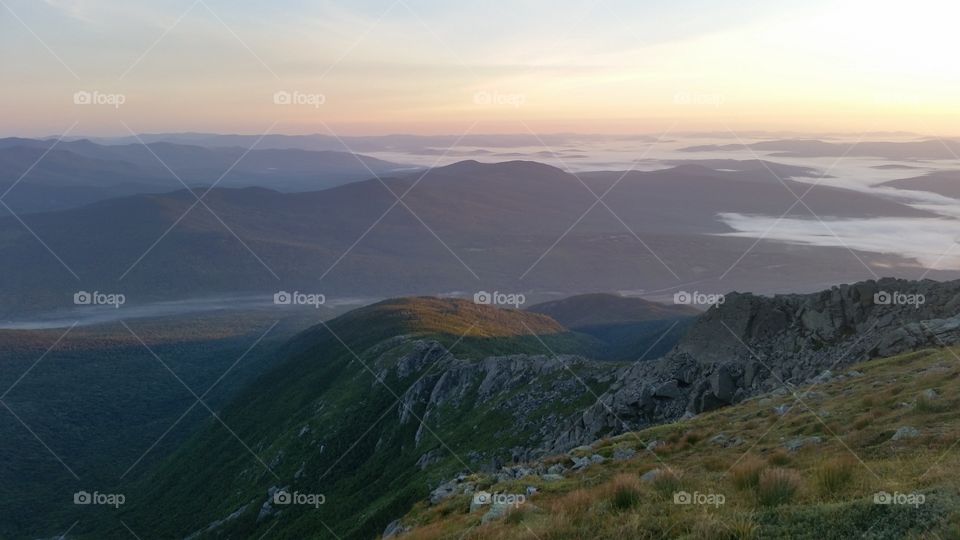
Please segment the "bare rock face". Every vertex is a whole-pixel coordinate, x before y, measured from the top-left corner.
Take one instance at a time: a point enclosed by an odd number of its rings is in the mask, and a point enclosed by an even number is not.
[[[617,432],[639,429],[725,406],[764,392],[806,384],[817,384],[816,376],[875,357],[888,356],[919,349],[960,343],[960,280],[946,283],[884,279],[834,287],[820,293],[769,297],[735,293],[726,296],[726,301],[703,314],[676,347],[662,359],[635,365],[617,374],[617,382],[587,411],[571,421],[552,449],[561,450]]]

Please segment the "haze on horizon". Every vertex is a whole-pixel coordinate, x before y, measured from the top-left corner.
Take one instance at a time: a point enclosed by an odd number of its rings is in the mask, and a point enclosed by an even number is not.
[[[687,2],[605,0],[544,2],[539,0],[458,5],[432,0],[366,0],[359,2],[311,2],[284,0],[261,5],[223,0],[173,0],[114,2],[103,0],[1,0],[0,39],[4,69],[0,103],[3,135],[48,136],[66,132],[88,135],[125,135],[135,132],[336,133],[340,135],[403,133],[521,132],[655,133],[667,130],[780,130],[822,132],[906,131],[947,136],[958,135],[960,74],[952,27],[960,14],[960,5],[942,0],[919,0],[906,6],[893,1],[729,2],[702,0]],[[84,91],[124,97],[122,106],[77,107],[73,94]],[[277,91],[300,96],[302,104],[275,104]]]

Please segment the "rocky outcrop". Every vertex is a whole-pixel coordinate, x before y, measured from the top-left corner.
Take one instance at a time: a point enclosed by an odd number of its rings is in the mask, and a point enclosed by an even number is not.
[[[706,312],[668,355],[656,361],[637,364],[618,374],[617,382],[592,407],[571,421],[552,447],[560,451],[611,434],[674,420],[718,408],[779,387],[790,391],[804,384],[817,384],[814,378],[826,371],[880,356],[888,356],[923,348],[960,343],[960,281],[946,283],[884,279],[840,286],[815,294],[767,297],[735,293],[726,296],[726,301]]]
[[[477,468],[495,469],[504,463],[526,461],[543,453],[557,437],[570,414],[562,411],[575,409],[575,403],[588,403],[596,399],[595,390],[608,388],[616,379],[618,369],[615,365],[570,355],[547,356],[537,355],[516,355],[469,359],[458,358],[436,341],[411,339],[409,352],[394,360],[388,355],[379,359],[376,372],[382,381],[397,381],[397,386],[408,388],[400,394],[396,412],[400,425],[417,425],[414,444],[424,451],[416,465],[424,470],[450,456],[449,449],[428,447],[437,440],[430,432],[464,412],[488,408],[488,413],[510,418],[500,424],[499,431],[488,435],[501,440],[521,440],[520,445],[504,448],[496,455],[479,455],[468,457]]]

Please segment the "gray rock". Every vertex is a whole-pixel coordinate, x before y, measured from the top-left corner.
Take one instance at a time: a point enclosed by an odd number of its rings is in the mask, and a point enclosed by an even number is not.
[[[708,440],[713,444],[727,448],[730,447],[734,447],[742,445],[745,441],[740,436],[728,437],[725,433],[720,433]]]
[[[454,496],[457,492],[457,483],[454,479],[450,481],[442,484],[430,493],[430,501],[431,505],[435,505]]]
[[[721,446],[726,446],[729,440],[729,439],[724,433],[720,433],[708,439],[710,443]]]
[[[621,446],[614,449],[613,455],[613,459],[617,461],[625,461],[633,458],[636,454],[636,450],[631,447],[623,447]]]
[[[492,521],[501,519],[518,506],[515,505],[496,502],[490,505],[490,509],[481,519],[481,524],[486,524]]]
[[[387,525],[382,534],[381,537],[384,540],[397,537],[412,529],[403,525],[399,519],[393,521]]]
[[[732,403],[737,386],[728,366],[720,366],[712,375],[710,381],[711,389],[715,397],[721,401],[728,403]]]
[[[661,469],[653,469],[647,472],[640,476],[641,481],[651,483],[649,482],[653,482],[665,472]]]
[[[908,426],[899,427],[890,440],[897,441],[907,439],[912,439],[917,438],[921,435],[920,431],[915,428]]]
[[[547,474],[561,475],[566,472],[566,468],[560,464],[554,464],[547,469]]]
[[[822,384],[830,382],[834,378],[832,371],[828,370],[824,370],[823,372],[809,380],[814,384]]]
[[[547,482],[553,482],[563,480],[564,476],[560,474],[552,473],[541,475],[541,479]]]
[[[646,446],[646,450],[654,452],[659,448],[666,446],[667,442],[659,440],[655,440],[650,442]]]
[[[662,398],[675,399],[679,398],[682,394],[680,388],[675,380],[671,380],[660,385],[654,391],[654,396]]]
[[[787,404],[783,404],[778,406],[773,409],[775,414],[782,416],[788,413],[792,408],[792,406]]]
[[[442,461],[444,455],[444,451],[438,448],[422,454],[416,463],[416,465],[420,471],[424,470],[433,465]]]
[[[789,452],[795,452],[805,447],[814,446],[819,446],[822,442],[822,438],[818,436],[810,436],[812,437],[799,438],[795,438],[788,441],[783,445]]]

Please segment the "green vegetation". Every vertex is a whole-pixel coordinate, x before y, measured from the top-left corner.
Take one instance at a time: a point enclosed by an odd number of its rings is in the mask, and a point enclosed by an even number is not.
[[[276,321],[263,314],[249,313],[243,316],[234,313],[166,319],[128,321],[129,325],[176,375],[172,374],[129,332],[119,324],[75,328],[44,356],[66,329],[0,332],[0,393],[12,388],[2,400],[29,428],[0,406],[0,517],[0,538],[40,537],[63,533],[76,519],[85,519],[98,509],[73,505],[73,493],[80,490],[114,493],[125,489],[118,480],[126,473],[125,485],[148,471],[210,419],[210,413],[198,405],[177,422],[196,400],[177,377],[199,395],[211,390],[204,400],[215,410],[226,403],[254,378],[272,366],[273,352],[307,321],[282,322],[244,357],[244,353]]]
[[[544,343],[557,355],[589,351],[596,341],[568,331],[546,316],[511,310],[501,310],[458,300],[419,298],[387,301],[355,311],[300,334],[286,346],[286,359],[261,377],[218,414],[230,430],[212,420],[148,476],[124,488],[128,503],[117,512],[83,520],[71,533],[80,538],[107,538],[128,536],[125,526],[162,538],[185,537],[223,520],[201,538],[255,538],[270,531],[270,538],[293,539],[324,537],[331,529],[340,538],[373,538],[443,481],[461,471],[475,469],[495,460],[510,461],[509,449],[536,440],[538,427],[556,420],[557,408],[582,407],[593,400],[573,375],[584,379],[595,392],[604,392],[611,379],[601,382],[586,364],[574,364],[536,381],[536,389],[520,383],[492,393],[480,394],[481,378],[455,381],[465,391],[431,408],[423,429],[420,421],[428,412],[420,400],[404,405],[422,381],[435,381],[450,368],[423,348],[434,341],[452,349],[460,366],[480,365],[492,354],[527,352],[552,358]],[[508,412],[530,392],[549,390],[552,377],[562,377],[575,392],[557,396],[558,407],[528,411],[522,424]],[[285,487],[291,492],[324,494],[326,502],[318,508],[291,505],[258,520],[269,489]],[[596,372],[607,374],[616,367],[603,362]],[[430,467],[417,465],[426,458]]]

